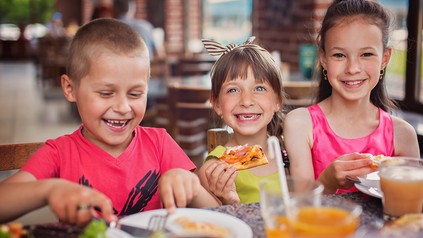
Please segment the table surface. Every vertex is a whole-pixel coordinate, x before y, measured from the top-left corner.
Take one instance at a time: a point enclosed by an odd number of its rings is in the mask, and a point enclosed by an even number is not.
[[[413,237],[407,234],[402,233],[402,236],[381,236],[378,232],[383,225],[383,212],[381,199],[375,198],[359,192],[334,195],[325,195],[323,198],[324,201],[329,203],[341,198],[354,202],[361,205],[363,209],[361,217],[359,230],[357,232],[355,238],[363,238],[378,237],[382,238],[405,237]],[[222,206],[207,209],[210,210],[225,213],[231,215],[240,219],[247,223],[252,229],[254,238],[265,238],[264,226],[264,222],[260,212],[260,203],[249,203],[251,204],[229,205]],[[62,224],[45,224],[43,225],[36,225],[28,227],[32,230],[33,237],[40,238],[58,237],[67,238],[76,238],[82,230],[81,228],[71,226]],[[414,237],[423,237],[423,229],[419,234]]]
[[[376,231],[383,226],[383,215],[381,199],[375,198],[359,192],[353,193],[334,195],[325,195],[322,199],[329,203],[332,201],[341,198],[354,202],[362,206],[363,210],[360,223],[359,237],[374,237]],[[264,226],[264,222],[260,212],[260,203],[251,203],[249,204],[243,204],[234,206],[230,205],[223,206],[209,209],[216,211],[232,215],[246,222],[252,229],[255,238],[265,238]]]

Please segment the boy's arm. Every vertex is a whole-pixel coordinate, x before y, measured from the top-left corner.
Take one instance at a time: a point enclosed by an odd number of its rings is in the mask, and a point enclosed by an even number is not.
[[[112,205],[110,200],[103,194],[91,188],[61,179],[50,179],[36,180],[29,172],[20,171],[4,181],[0,183],[0,211],[0,223],[8,222],[22,215],[48,204],[50,208],[61,221],[73,224],[81,225],[85,224],[92,218],[95,213],[94,208],[100,208],[105,219],[110,221],[116,219],[112,214]],[[85,209],[80,209],[82,205]]]
[[[161,176],[159,182],[159,190],[160,196],[165,207],[169,212],[173,212],[176,207],[210,207],[219,206],[219,204],[215,198],[201,186],[199,179],[196,174],[187,170],[176,168],[168,171]]]

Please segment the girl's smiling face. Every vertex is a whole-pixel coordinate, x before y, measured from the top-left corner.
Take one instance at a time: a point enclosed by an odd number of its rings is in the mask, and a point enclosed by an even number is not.
[[[219,116],[223,116],[225,123],[233,129],[235,133],[241,134],[245,136],[250,135],[254,135],[260,132],[267,132],[267,126],[273,118],[274,113],[278,111],[281,105],[276,93],[268,82],[260,82],[255,79],[251,68],[248,68],[247,79],[237,78],[230,80],[226,80],[221,87],[219,97],[217,101],[212,104],[216,112]]]
[[[149,70],[149,63],[147,58],[135,57],[110,53],[104,53],[92,61],[89,73],[81,79],[79,85],[73,89],[73,99],[77,104],[79,112],[84,126],[83,133],[84,137],[101,148],[109,152],[118,150],[123,151],[132,139],[135,127],[139,125],[143,118],[145,113],[147,98]]]
[[[339,23],[327,31],[326,35],[325,46],[325,52],[320,52],[320,60],[322,65],[327,71],[327,77],[333,89],[332,95],[339,95],[348,100],[366,99],[370,98],[370,92],[377,84],[379,80],[381,70],[385,68],[389,61],[391,53],[391,49],[384,50],[382,39],[382,32],[376,25],[370,24],[357,16],[354,20]]]

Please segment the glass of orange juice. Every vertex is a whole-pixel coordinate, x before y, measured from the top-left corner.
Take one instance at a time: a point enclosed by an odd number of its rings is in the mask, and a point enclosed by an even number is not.
[[[260,204],[262,216],[264,220],[266,236],[269,238],[285,238],[292,237],[292,228],[287,215],[287,206],[283,203],[282,190],[278,179],[266,179],[260,182]],[[321,196],[323,189],[323,185],[315,181],[308,181],[296,180],[289,177],[288,176],[287,181],[289,196],[303,199],[309,201],[310,204],[321,204]]]
[[[360,223],[360,216],[362,212],[361,206],[347,200],[341,199],[332,199],[327,201],[323,201],[321,205],[317,206],[314,204],[310,204],[307,200],[295,198],[291,200],[291,205],[289,211],[289,219],[291,223],[292,235],[297,238],[342,238],[353,237]]]
[[[395,157],[395,158],[383,160],[379,166],[380,185],[383,193],[383,199],[384,220],[393,220],[403,215],[413,213],[423,213],[423,160],[417,158]]]

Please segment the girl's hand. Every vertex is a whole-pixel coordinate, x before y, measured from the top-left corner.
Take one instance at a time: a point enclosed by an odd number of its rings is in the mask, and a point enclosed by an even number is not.
[[[318,179],[325,187],[324,193],[335,193],[337,189],[348,189],[352,187],[353,183],[348,180],[347,181],[347,177],[359,177],[374,171],[376,169],[372,168],[372,161],[369,156],[369,154],[354,153],[343,155],[335,160],[330,164],[326,168],[320,175]]]
[[[50,207],[60,221],[81,226],[85,225],[94,217],[98,216],[96,209],[100,210],[104,219],[109,222],[117,219],[113,214],[112,202],[102,193],[92,188],[60,179],[53,179],[49,182],[50,184],[47,195],[47,200]]]
[[[203,166],[204,173],[207,181],[207,185],[210,192],[214,194],[223,204],[239,204],[240,200],[238,195],[236,191],[236,187],[234,182],[237,175],[237,171],[235,167],[219,161],[215,159],[211,159],[206,162]]]

